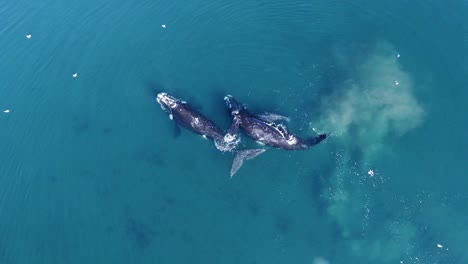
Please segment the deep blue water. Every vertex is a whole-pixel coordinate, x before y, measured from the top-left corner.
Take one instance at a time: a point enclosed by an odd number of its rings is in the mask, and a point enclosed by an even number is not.
[[[247,264],[300,263],[316,264],[359,263],[468,263],[468,141],[467,134],[468,10],[467,1],[323,1],[214,1],[2,0],[0,10],[0,264],[75,263],[199,263]],[[231,124],[222,99],[229,92],[254,111],[277,112],[290,117],[289,130],[305,137],[321,132],[333,133],[331,138],[309,150],[293,152],[271,149],[245,164],[234,178],[229,178],[232,154],[218,152],[211,142],[184,130],[179,138],[173,138],[173,125],[154,99],[157,91],[166,91],[191,103],[225,130]]]

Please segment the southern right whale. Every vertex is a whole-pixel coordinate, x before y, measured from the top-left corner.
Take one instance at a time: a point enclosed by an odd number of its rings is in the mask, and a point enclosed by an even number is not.
[[[265,151],[264,149],[251,149],[237,150],[237,146],[240,141],[236,135],[229,132],[225,135],[223,134],[222,130],[206,117],[193,108],[186,102],[176,98],[164,92],[162,92],[157,94],[156,100],[160,105],[162,109],[169,113],[169,118],[178,124],[189,130],[206,138],[213,140],[218,150],[222,151],[233,152],[235,155],[231,169],[230,176],[232,177],[242,165],[244,160],[252,159]]]
[[[249,111],[240,103],[230,95],[224,97],[226,105],[230,112],[233,119],[233,122],[229,131],[230,134],[235,135],[237,130],[240,128],[250,137],[259,143],[286,150],[298,150],[307,149],[319,143],[328,137],[330,134],[323,134],[307,139],[302,139],[290,133],[284,125],[274,123],[274,121],[287,118],[275,114],[255,115]]]

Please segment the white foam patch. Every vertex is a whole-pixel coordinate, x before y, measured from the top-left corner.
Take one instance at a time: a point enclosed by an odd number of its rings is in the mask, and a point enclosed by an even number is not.
[[[213,140],[217,149],[223,152],[230,152],[234,150],[240,142],[241,138],[236,135],[229,135],[229,134],[222,139]]]

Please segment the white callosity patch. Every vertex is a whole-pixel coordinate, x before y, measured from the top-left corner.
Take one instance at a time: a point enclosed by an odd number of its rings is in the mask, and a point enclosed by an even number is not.
[[[156,98],[157,101],[160,105],[162,109],[166,111],[168,107],[172,109],[177,107],[178,105],[178,100],[175,98],[171,96],[166,93],[159,93]]]

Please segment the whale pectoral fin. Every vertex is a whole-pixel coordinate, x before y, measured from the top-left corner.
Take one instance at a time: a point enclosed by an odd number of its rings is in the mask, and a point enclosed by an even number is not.
[[[230,175],[231,179],[234,175],[240,168],[243,164],[244,160],[249,160],[254,158],[259,155],[265,151],[264,149],[248,149],[246,150],[241,150],[239,151],[235,154],[233,162],[230,173]]]
[[[263,112],[263,113],[258,114],[255,116],[262,120],[270,122],[280,121],[284,121],[289,122],[290,120],[288,117],[284,116],[274,113],[267,112]]]
[[[174,124],[174,129],[173,134],[174,138],[178,138],[181,134],[181,130],[179,126],[175,121]]]

